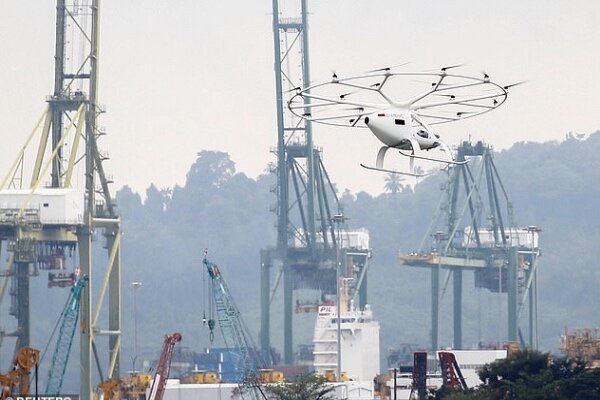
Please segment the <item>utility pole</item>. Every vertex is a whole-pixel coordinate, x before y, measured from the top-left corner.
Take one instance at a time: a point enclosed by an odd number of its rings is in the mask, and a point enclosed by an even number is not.
[[[336,299],[337,321],[336,325],[337,333],[337,370],[336,375],[338,382],[341,382],[341,365],[342,361],[341,346],[341,319],[342,315],[340,290],[342,274],[340,272],[341,265],[340,260],[340,255],[342,243],[341,230],[341,225],[345,220],[343,214],[337,214],[332,217],[332,222],[336,224],[337,228],[336,262]]]
[[[138,346],[137,348],[138,341],[137,318],[137,306],[136,295],[138,290],[143,286],[142,282],[137,281],[129,283],[133,291],[133,311],[134,333],[134,346],[133,359],[132,363],[133,373],[137,372],[135,365],[138,355]]]

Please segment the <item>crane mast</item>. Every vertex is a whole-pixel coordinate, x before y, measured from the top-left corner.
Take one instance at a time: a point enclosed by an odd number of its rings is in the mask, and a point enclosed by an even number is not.
[[[174,333],[165,337],[162,353],[160,358],[152,384],[148,400],[162,400],[166,384],[169,374],[172,356],[174,347],[177,342],[181,341],[182,337],[181,333]]]
[[[68,360],[77,324],[79,313],[82,293],[88,281],[88,276],[82,276],[72,288],[66,305],[62,314],[62,323],[60,329],[49,372],[45,394],[55,396],[59,394],[61,389]]]
[[[258,399],[262,398],[259,383],[258,385],[257,372],[258,368],[261,363],[255,350],[252,339],[222,275],[218,266],[204,257],[203,262],[211,279],[211,285],[218,321],[226,347],[238,355],[236,366],[237,371],[242,374],[238,382],[242,393],[249,393],[252,399]],[[215,324],[214,320],[210,319],[209,324],[212,333]]]
[[[462,374],[462,372],[454,354],[452,352],[440,351],[438,354],[441,370],[442,372],[443,386],[457,387],[464,390],[468,389],[466,382]]]

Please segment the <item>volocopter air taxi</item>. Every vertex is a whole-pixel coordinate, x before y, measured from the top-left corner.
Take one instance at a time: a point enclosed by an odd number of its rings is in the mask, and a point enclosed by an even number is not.
[[[362,75],[340,78],[334,72],[331,81],[296,89],[288,104],[290,111],[298,117],[325,124],[358,128],[368,128],[383,144],[378,153],[375,167],[360,165],[369,169],[415,176],[423,176],[415,173],[414,166],[415,158],[446,164],[459,164],[453,158],[449,148],[432,126],[472,117],[491,111],[505,102],[509,88],[518,84],[502,86],[492,81],[487,73],[476,76],[447,72],[462,65],[447,66],[435,71],[406,72],[393,69],[407,64],[370,71]],[[384,168],[385,153],[390,149],[397,149],[402,155],[410,158],[410,172]],[[402,93],[406,98],[397,100],[391,93]],[[439,155],[432,155],[428,151],[436,149]]]

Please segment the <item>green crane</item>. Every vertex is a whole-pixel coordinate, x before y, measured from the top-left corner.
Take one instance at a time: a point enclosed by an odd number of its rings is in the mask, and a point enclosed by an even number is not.
[[[238,382],[243,399],[249,397],[254,400],[265,398],[262,392],[258,378],[258,369],[261,364],[250,334],[233,299],[217,265],[208,260],[205,255],[203,262],[206,267],[211,280],[212,292],[219,325],[227,348],[238,355],[236,370],[241,375]],[[210,316],[208,323],[212,340],[215,320]]]
[[[71,289],[70,294],[65,307],[61,315],[62,321],[49,372],[46,389],[44,393],[47,395],[55,396],[59,394],[61,389],[66,368],[68,361],[79,314],[81,296],[82,292],[86,285],[88,280],[88,276],[82,276]]]

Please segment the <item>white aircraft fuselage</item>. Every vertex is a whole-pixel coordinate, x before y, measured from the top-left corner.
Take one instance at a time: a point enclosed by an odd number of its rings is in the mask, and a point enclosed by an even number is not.
[[[430,127],[416,115],[408,109],[396,108],[391,108],[386,110],[373,113],[365,117],[364,122],[374,135],[383,143],[387,146],[404,150],[413,150],[412,142],[416,140],[421,150],[428,150],[439,146],[441,142],[438,135],[434,133]]]

